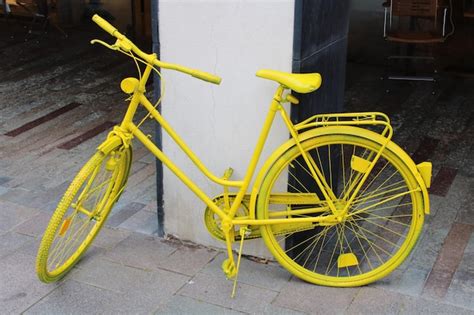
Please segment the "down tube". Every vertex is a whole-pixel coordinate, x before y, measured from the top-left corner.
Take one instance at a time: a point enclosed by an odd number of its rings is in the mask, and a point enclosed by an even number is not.
[[[157,148],[155,144],[144,134],[137,127],[137,126],[131,123],[130,128],[134,136],[136,136],[138,140],[142,142],[144,146],[150,150],[153,154],[169,168],[180,180],[198,196],[204,203],[210,207],[210,209],[223,219],[228,217],[206,194],[179,169],[161,150]]]

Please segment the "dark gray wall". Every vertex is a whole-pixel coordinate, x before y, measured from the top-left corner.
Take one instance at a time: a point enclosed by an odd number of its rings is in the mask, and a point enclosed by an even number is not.
[[[349,22],[350,0],[340,0],[336,1],[326,0],[295,0],[295,14],[293,58],[293,72],[301,73],[318,72],[322,75],[323,81],[321,88],[316,92],[300,96],[301,104],[292,107],[292,120],[300,121],[316,113],[339,112],[343,110],[344,89],[348,30]]]
[[[299,73],[318,72],[322,75],[323,82],[319,90],[308,94],[298,95],[301,103],[291,107],[291,117],[294,123],[299,122],[315,114],[340,112],[343,110],[347,46],[350,0],[340,0],[336,1],[324,0],[296,0],[295,5],[294,45],[293,58],[293,72]],[[294,172],[299,181],[304,183],[306,188],[317,193],[321,196],[313,178],[305,170],[296,168]],[[293,248],[307,237],[306,233],[314,233],[318,231],[316,230],[306,232],[296,233],[291,237],[286,239],[286,248]],[[324,173],[328,175],[328,166],[327,151],[320,150]],[[288,177],[289,185],[289,191],[298,186],[292,176]],[[335,150],[331,150],[331,161],[338,161],[334,156],[340,153]],[[298,256],[297,249],[287,253],[291,256]],[[338,166],[334,163],[332,169],[336,175]],[[337,181],[337,177],[333,182],[335,187]]]

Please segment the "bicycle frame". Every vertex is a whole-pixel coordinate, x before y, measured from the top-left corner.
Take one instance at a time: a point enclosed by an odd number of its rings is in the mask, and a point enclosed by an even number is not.
[[[431,163],[425,162],[416,165],[406,153],[391,140],[393,132],[387,115],[375,112],[326,114],[315,115],[293,125],[283,105],[289,102],[296,105],[300,102],[289,92],[311,93],[321,86],[321,77],[318,73],[302,74],[291,74],[273,70],[258,70],[257,76],[278,82],[279,86],[275,92],[243,180],[231,180],[232,168],[227,169],[222,177],[214,175],[201,161],[158,111],[145,95],[145,86],[154,67],[175,70],[217,85],[222,79],[212,73],[160,61],[155,54],[146,54],[99,15],[93,15],[93,21],[118,40],[111,45],[99,40],[91,40],[133,58],[138,68],[139,78],[125,78],[121,83],[121,89],[131,96],[129,106],[120,125],[115,126],[93,156],[80,171],[68,188],[49,223],[38,250],[37,271],[40,280],[47,282],[56,281],[71,269],[94,239],[124,188],[129,174],[132,154],[131,141],[135,137],[179,178],[192,191],[208,206],[203,213],[206,227],[212,236],[225,242],[227,255],[221,266],[225,275],[234,282],[231,296],[235,296],[244,240],[261,237],[274,257],[292,274],[311,283],[340,287],[364,285],[384,277],[403,262],[415,245],[423,224],[424,215],[429,213],[428,189],[431,176]],[[159,149],[139,128],[149,116],[156,121],[207,178],[224,187],[224,193],[211,198]],[[249,193],[249,187],[277,112],[281,115],[291,137],[277,148],[266,160],[259,172]],[[147,114],[138,124],[133,121],[139,104],[146,108]],[[233,245],[236,241],[240,243],[235,262]],[[332,167],[334,159],[343,166]],[[363,189],[362,188],[373,171],[374,175]],[[142,75],[139,62],[146,64]],[[373,168],[380,158],[380,168]],[[318,152],[323,147],[323,160]],[[285,182],[288,189],[279,189]],[[237,192],[229,192],[230,187],[236,188]],[[102,176],[96,181],[96,176],[100,171]],[[308,189],[306,177],[312,183]],[[93,199],[92,208],[86,205]],[[300,177],[300,171],[305,171],[304,177]]]
[[[140,81],[137,80],[129,106],[124,118],[120,125],[113,133],[124,133],[119,136],[123,139],[131,137],[125,134],[130,134],[135,137],[162,162],[217,215],[227,224],[236,225],[265,225],[270,224],[293,223],[331,221],[336,219],[334,205],[332,201],[336,198],[328,185],[322,177],[321,172],[315,164],[311,164],[307,155],[303,155],[310,166],[311,171],[326,199],[331,210],[333,210],[333,215],[315,217],[276,219],[257,219],[253,218],[233,219],[247,191],[263,149],[277,111],[280,113],[293,138],[297,141],[296,130],[281,103],[282,98],[285,88],[279,85],[274,95],[252,157],[243,180],[235,181],[213,175],[206,167],[145,96],[145,85],[154,66],[148,62]],[[177,166],[132,122],[139,104],[143,105],[151,115],[162,127],[202,173],[212,181],[224,187],[235,187],[239,189],[235,198],[227,213],[214,203],[211,198],[207,195]]]

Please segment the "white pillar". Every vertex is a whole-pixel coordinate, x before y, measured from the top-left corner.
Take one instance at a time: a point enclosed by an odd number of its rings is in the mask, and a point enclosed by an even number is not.
[[[219,87],[176,72],[164,70],[163,75],[166,89],[162,109],[164,116],[201,159],[207,167],[220,177],[228,166],[234,168],[233,179],[242,179],[253,151],[271,99],[277,84],[255,77],[255,71],[264,68],[291,72],[293,39],[294,0],[233,1],[213,0],[159,0],[159,24],[162,61],[174,62],[217,74],[224,79]],[[225,245],[214,240],[206,232],[203,219],[204,204],[165,167],[164,174],[164,194],[165,232],[197,243],[214,246]],[[222,193],[222,188],[211,182],[197,171],[193,164],[179,151],[170,138],[164,135],[163,143],[164,151],[208,194],[213,196]],[[278,116],[259,165],[263,164],[264,160],[276,147],[288,138],[288,133]],[[261,239],[247,247],[246,253],[265,256]]]

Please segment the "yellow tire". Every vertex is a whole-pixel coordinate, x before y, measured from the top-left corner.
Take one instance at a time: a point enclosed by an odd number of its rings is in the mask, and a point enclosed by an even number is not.
[[[405,153],[401,156],[394,153],[402,150],[391,141],[375,165],[350,207],[347,215],[342,222],[298,230],[294,228],[283,229],[281,224],[261,226],[261,234],[268,248],[281,265],[294,275],[308,282],[326,286],[347,287],[365,285],[386,276],[401,264],[409,254],[416,243],[422,229],[424,218],[422,192],[410,165],[413,163]],[[257,219],[270,219],[299,218],[332,214],[296,145],[295,144],[274,160],[263,179],[258,196],[256,214]],[[363,169],[381,148],[383,137],[374,133],[354,127],[345,127],[344,132],[339,133],[336,127],[329,133],[322,130],[302,142],[302,146],[321,171],[326,181],[335,193],[336,202],[342,209],[351,189],[360,180]],[[272,204],[269,197],[273,194],[280,194],[287,192],[296,192],[290,204]],[[320,202],[304,201],[298,202],[299,195],[308,196],[308,192],[319,197]]]
[[[54,282],[63,277],[77,262],[98,234],[113,206],[120,196],[126,183],[132,158],[131,146],[126,149],[119,145],[106,153],[97,151],[83,167],[75,177],[59,203],[44,233],[38,252],[36,262],[36,269],[39,279],[44,282]]]

